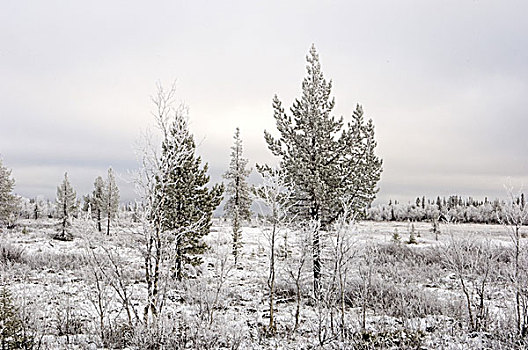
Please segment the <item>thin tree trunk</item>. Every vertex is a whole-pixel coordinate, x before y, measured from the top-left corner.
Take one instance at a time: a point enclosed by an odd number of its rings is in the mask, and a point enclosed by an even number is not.
[[[515,272],[516,294],[516,306],[517,328],[519,336],[522,332],[521,325],[521,307],[520,302],[519,269],[520,244],[519,225],[517,224],[515,228]]]
[[[99,207],[97,210],[97,224],[98,232],[102,232],[102,228],[101,221],[102,220],[101,215],[101,210]]]
[[[472,311],[472,307],[471,298],[465,284],[462,274],[458,274],[461,282],[463,292],[466,297],[468,312],[470,323],[472,330],[475,330],[475,324],[473,315]]]
[[[276,213],[274,209],[273,218],[274,216],[274,221],[272,230],[271,241],[270,267],[269,286],[269,300],[270,318],[269,329],[271,333],[275,333],[274,310],[274,298],[273,300],[274,295],[275,275],[275,239],[277,222],[276,221]]]
[[[318,226],[313,233],[313,270],[314,282],[313,280],[314,288],[314,296],[316,300],[320,300],[320,275],[321,271],[320,252],[320,234]]]
[[[110,217],[111,215],[109,211],[107,218],[107,230],[106,234],[109,235],[110,235],[110,227],[111,217]]]

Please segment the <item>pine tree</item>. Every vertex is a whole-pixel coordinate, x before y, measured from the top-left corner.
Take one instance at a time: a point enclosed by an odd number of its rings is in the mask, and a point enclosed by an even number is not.
[[[36,197],[34,200],[34,208],[33,212],[34,220],[38,220],[39,216],[40,218],[41,211],[41,207],[39,205],[38,200]]]
[[[109,235],[110,231],[111,220],[116,217],[119,207],[119,190],[115,182],[115,177],[112,168],[109,168],[106,182],[104,184],[103,198],[103,203],[102,210],[107,220],[107,225],[106,234]]]
[[[61,240],[72,240],[73,237],[69,229],[71,226],[73,213],[76,207],[76,194],[68,179],[67,173],[65,173],[63,181],[61,185],[57,187],[56,209],[59,220],[59,225],[58,232],[55,238]]]
[[[152,206],[153,210],[150,214],[151,222],[163,233],[169,233],[174,241],[174,253],[175,269],[174,274],[179,281],[184,277],[183,269],[186,264],[197,265],[203,262],[199,256],[206,250],[207,246],[202,240],[203,236],[208,234],[210,230],[213,211],[220,203],[224,189],[222,185],[215,185],[210,189],[206,187],[209,181],[207,163],[201,168],[201,158],[195,156],[195,142],[189,131],[186,117],[178,115],[166,131],[162,145],[161,163],[161,172],[156,177],[155,202]]]
[[[94,189],[91,198],[91,210],[94,217],[96,221],[97,230],[102,233],[102,220],[104,205],[105,207],[104,200],[104,195],[105,185],[104,181],[102,177],[98,176],[94,182]]]
[[[31,338],[25,334],[23,322],[18,313],[18,309],[13,304],[11,294],[7,288],[4,285],[0,290],[0,349],[31,349],[33,344]]]
[[[243,147],[239,128],[236,128],[234,136],[234,143],[232,147],[231,158],[229,168],[223,176],[228,182],[226,189],[226,193],[230,195],[224,207],[225,214],[232,220],[233,240],[233,253],[235,260],[235,265],[237,264],[240,248],[241,250],[241,222],[251,220],[251,206],[250,191],[247,178],[252,170],[246,169],[248,160],[242,157]]]
[[[286,114],[276,95],[273,100],[274,117],[280,136],[277,140],[265,131],[265,140],[273,154],[281,158],[281,166],[286,173],[288,182],[293,183],[294,200],[297,205],[293,207],[293,212],[298,218],[320,222],[321,228],[325,229],[342,214],[343,200],[350,202],[353,216],[363,216],[368,206],[373,200],[377,192],[376,186],[381,176],[382,162],[375,154],[374,126],[371,120],[365,122],[362,107],[358,105],[353,113],[351,121],[345,126],[343,118],[336,119],[331,113],[335,103],[331,96],[332,81],[327,82],[323,75],[315,47],[312,45],[307,60],[307,74],[302,84],[302,98],[296,100],[291,110],[292,116]],[[321,271],[320,250],[320,235],[318,230],[314,233],[312,242],[313,254],[314,292],[317,298]]]
[[[0,159],[0,224],[5,224],[9,226],[13,224],[16,218],[15,213],[17,212],[19,203],[18,198],[14,195],[12,193],[15,181],[11,176],[11,171],[4,167],[2,163],[2,159]]]

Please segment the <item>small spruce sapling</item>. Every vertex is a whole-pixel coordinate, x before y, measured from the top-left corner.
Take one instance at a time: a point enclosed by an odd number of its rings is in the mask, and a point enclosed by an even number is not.
[[[411,224],[410,234],[409,235],[409,239],[407,243],[410,244],[416,244],[418,243],[415,236],[415,231],[414,224]]]
[[[397,228],[395,228],[394,231],[392,238],[392,240],[393,242],[398,244],[401,243],[401,237],[399,233],[398,232]]]

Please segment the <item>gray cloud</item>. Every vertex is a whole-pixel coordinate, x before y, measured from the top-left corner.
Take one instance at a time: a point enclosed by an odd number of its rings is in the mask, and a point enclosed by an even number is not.
[[[168,85],[176,77],[180,99],[190,106],[191,128],[200,144],[199,152],[209,164],[213,181],[219,181],[227,164],[234,128],[240,126],[250,162],[274,162],[262,138],[263,129],[274,131],[270,98],[276,93],[287,108],[299,94],[304,70],[304,57],[312,41],[318,46],[325,75],[333,79],[337,115],[349,117],[356,103],[362,103],[368,116],[374,119],[384,169],[379,196],[380,200],[457,192],[481,196],[501,195],[504,179],[510,176],[518,183],[528,183],[527,144],[528,46],[526,14],[528,5],[520,1],[411,1],[333,2],[302,1],[249,3],[244,1],[216,2],[93,2],[81,5],[63,0],[28,5],[20,1],[0,4],[0,152],[18,180],[16,191],[27,196],[44,195],[52,198],[65,170],[69,172],[79,192],[89,192],[96,175],[104,175],[109,165],[122,174],[136,166],[133,143],[151,122],[149,96],[154,92],[157,79]],[[133,187],[122,180],[122,192],[133,199]]]

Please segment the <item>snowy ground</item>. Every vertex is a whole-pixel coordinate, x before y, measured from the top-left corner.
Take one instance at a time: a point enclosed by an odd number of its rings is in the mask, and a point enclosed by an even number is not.
[[[218,219],[205,240],[211,248],[204,256],[204,263],[195,269],[189,268],[190,278],[184,282],[171,284],[165,309],[167,328],[171,322],[178,325],[179,345],[191,348],[316,348],[322,344],[324,348],[498,348],[502,343],[500,337],[512,329],[511,294],[506,279],[508,271],[507,259],[498,259],[486,292],[487,328],[479,332],[472,331],[467,325],[466,304],[456,273],[447,267],[443,258],[450,243],[465,239],[474,242],[490,242],[506,251],[511,242],[507,228],[493,225],[441,225],[437,242],[430,223],[412,223],[418,244],[406,244],[412,227],[410,223],[388,222],[362,222],[347,233],[353,250],[347,272],[345,320],[348,336],[343,340],[332,333],[339,313],[338,309],[331,311],[314,302],[312,295],[311,266],[309,253],[300,278],[302,297],[299,328],[293,331],[296,302],[296,289],[292,273],[298,269],[301,239],[298,231],[282,231],[278,238],[276,321],[277,335],[271,336],[265,332],[269,322],[267,284],[269,261],[268,231],[258,227],[245,227],[243,231],[243,247],[238,266],[234,266],[231,251],[230,227]],[[43,348],[101,348],[101,332],[97,308],[97,295],[88,257],[103,247],[115,258],[123,273],[122,280],[140,320],[146,298],[140,237],[131,223],[122,223],[110,237],[94,232],[93,223],[79,221],[74,224],[72,243],[52,240],[55,225],[53,220],[23,220],[16,229],[1,232],[1,249],[20,252],[20,258],[0,258],[1,283],[8,285],[21,312]],[[120,298],[110,284],[106,286],[104,323],[114,335],[121,332],[124,336],[132,332],[123,328],[127,318]],[[136,333],[121,346],[131,348],[139,347]],[[288,256],[284,256],[284,232],[288,232]],[[361,311],[365,304],[366,328],[361,327]],[[324,272],[328,274],[332,271],[329,253]],[[400,244],[393,240],[395,230],[401,237]],[[325,241],[331,253],[332,238],[328,237]],[[362,292],[368,281],[368,295]],[[370,279],[366,278],[365,271],[371,271]],[[167,343],[166,348],[177,347]],[[468,281],[478,281],[478,276]]]

